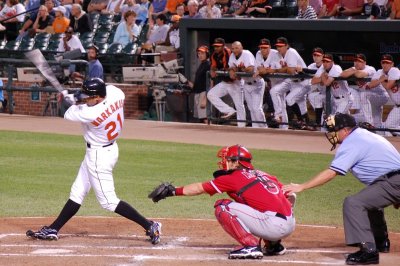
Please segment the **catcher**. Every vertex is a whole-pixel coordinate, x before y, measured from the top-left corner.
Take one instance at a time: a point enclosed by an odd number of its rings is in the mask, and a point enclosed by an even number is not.
[[[221,169],[213,173],[215,179],[202,183],[195,183],[176,188],[171,183],[163,183],[157,187],[148,196],[155,202],[171,196],[192,196],[206,193],[210,195],[226,192],[232,199],[218,199],[214,205],[216,218],[226,232],[242,245],[238,248],[233,249],[229,254],[228,259],[260,259],[265,255],[282,255],[287,251],[281,243],[281,239],[287,237],[294,231],[295,223],[292,208],[295,198],[294,194],[288,199],[281,190],[282,184],[273,176],[259,170],[255,170],[251,162],[253,155],[241,144],[223,148],[216,155],[223,160],[218,163]]]

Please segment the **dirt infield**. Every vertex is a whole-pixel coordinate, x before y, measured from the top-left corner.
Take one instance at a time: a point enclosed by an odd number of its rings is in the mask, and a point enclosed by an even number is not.
[[[36,229],[51,222],[55,217],[10,218],[0,217],[0,265],[149,265],[251,265],[271,264],[276,265],[344,265],[344,254],[353,252],[357,249],[344,246],[344,236],[342,228],[317,226],[298,225],[293,235],[283,241],[288,250],[287,255],[274,257],[265,257],[261,260],[232,261],[227,259],[227,252],[237,244],[220,227],[215,220],[183,219],[159,219],[163,224],[163,235],[162,242],[156,246],[151,245],[141,228],[122,218],[116,217],[75,217],[61,230],[59,241],[39,241],[27,239],[25,233],[27,229]],[[239,143],[251,148],[329,153],[330,146],[320,132],[301,132],[255,129],[240,129],[233,127],[214,126],[127,120],[125,126],[123,138],[158,140],[215,145],[223,146]],[[58,118],[0,115],[0,130],[8,130],[76,134],[81,135],[80,126]],[[390,254],[381,254],[381,265],[399,265],[400,253],[400,234],[391,233],[390,237],[392,245]],[[395,137],[390,140],[399,149],[400,143]]]

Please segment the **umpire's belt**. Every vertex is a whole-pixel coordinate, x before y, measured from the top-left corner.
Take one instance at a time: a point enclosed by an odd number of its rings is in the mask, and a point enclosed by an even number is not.
[[[287,217],[285,215],[278,213],[276,213],[275,216],[281,218],[285,220],[287,220]]]
[[[96,147],[102,147],[103,148],[108,147],[114,144],[114,142],[110,142],[112,143],[109,143],[105,145],[101,146],[102,145],[96,146],[98,145],[91,145],[90,143],[86,143],[87,148]]]
[[[392,171],[384,175],[386,178],[391,178],[391,177],[396,175],[400,175],[400,169],[398,169],[393,171]]]

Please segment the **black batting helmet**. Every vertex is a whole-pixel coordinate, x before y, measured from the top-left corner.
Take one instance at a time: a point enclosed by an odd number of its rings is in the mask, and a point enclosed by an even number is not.
[[[104,98],[106,95],[106,86],[103,80],[99,78],[91,78],[83,82],[82,87],[82,94],[88,95],[86,96],[89,97],[99,96]]]

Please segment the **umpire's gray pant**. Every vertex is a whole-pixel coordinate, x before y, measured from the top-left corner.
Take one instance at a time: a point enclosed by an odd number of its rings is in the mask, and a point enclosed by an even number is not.
[[[387,228],[384,216],[383,208],[395,203],[400,203],[400,175],[398,174],[389,178],[385,175],[376,179],[374,182],[356,194],[346,198],[343,204],[343,211],[344,227],[346,244],[351,245],[358,244],[362,242],[369,242],[373,243],[384,240],[387,236]]]

